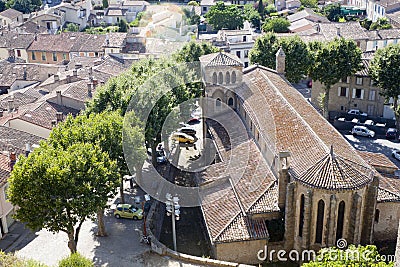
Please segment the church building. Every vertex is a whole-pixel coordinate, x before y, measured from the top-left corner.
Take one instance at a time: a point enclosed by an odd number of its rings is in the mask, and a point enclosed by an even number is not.
[[[256,254],[267,246],[269,251],[275,250],[296,251],[300,253],[305,250],[318,250],[324,247],[336,246],[338,240],[344,240],[349,244],[371,244],[375,240],[396,239],[398,223],[400,218],[400,180],[395,176],[396,166],[384,155],[358,151],[328,122],[310,104],[285,78],[285,55],[281,48],[276,54],[276,70],[256,65],[244,69],[240,59],[235,56],[223,52],[206,55],[200,58],[206,97],[216,100],[204,108],[207,130],[216,147],[215,163],[201,173],[200,186],[202,197],[201,207],[214,259],[253,264],[261,262]]]

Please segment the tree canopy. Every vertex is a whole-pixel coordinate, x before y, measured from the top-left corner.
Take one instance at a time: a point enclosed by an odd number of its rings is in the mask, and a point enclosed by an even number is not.
[[[215,30],[220,30],[224,28],[230,30],[234,30],[243,27],[244,20],[244,16],[242,10],[236,5],[225,5],[224,2],[217,2],[214,6],[210,7],[210,9],[205,15],[209,24],[212,25]]]
[[[390,45],[384,48],[377,50],[372,61],[370,65],[369,71],[371,76],[379,87],[381,88],[381,95],[385,97],[386,99],[393,98],[393,107],[397,123],[396,124],[397,129],[400,130],[400,112],[398,102],[398,97],[400,94],[400,51],[400,44]]]
[[[40,0],[10,0],[6,2],[6,7],[8,8],[12,8],[26,14],[28,14],[39,9],[41,7],[42,3],[42,1]]]
[[[203,42],[199,43],[194,41],[190,41],[192,42],[187,43],[178,51],[174,54],[174,58],[179,62],[198,62],[200,57],[208,54],[218,52],[219,50],[218,48],[212,45],[208,42]]]
[[[277,18],[272,18],[268,20],[263,24],[262,28],[264,32],[285,33],[289,31],[288,27],[290,26],[290,22],[285,18],[279,17]]]
[[[329,4],[325,6],[324,5],[323,12],[328,19],[328,20],[336,22],[338,22],[340,17],[340,11],[341,5],[338,3],[331,3],[333,4]]]
[[[250,52],[250,60],[252,64],[256,63],[274,69],[276,64],[276,53],[281,46],[286,55],[285,63],[286,67],[285,76],[291,82],[297,82],[307,75],[311,62],[311,56],[306,45],[298,36],[282,38],[278,39],[274,33],[266,33],[265,35],[257,39],[253,48]]]
[[[361,51],[353,40],[347,40],[343,38],[339,39],[336,39],[327,43],[311,44],[311,46],[320,49],[311,51],[313,59],[313,63],[310,70],[310,77],[314,80],[320,81],[325,87],[325,93],[323,96],[323,108],[325,119],[329,117],[328,111],[329,95],[330,88],[341,79],[352,75],[362,68]]]
[[[246,4],[244,8],[244,13],[247,20],[251,22],[252,26],[258,29],[260,28],[261,18],[260,14],[259,13],[254,7],[254,6],[250,4]]]
[[[35,230],[45,228],[52,232],[65,232],[68,236],[68,246],[72,254],[76,252],[79,232],[83,222],[89,218],[94,218],[99,208],[104,208],[108,198],[112,196],[118,180],[118,174],[116,162],[111,160],[107,154],[101,151],[100,147],[87,143],[76,143],[66,149],[55,148],[44,142],[27,157],[21,156],[15,166],[9,179],[9,201],[20,208],[16,211],[15,217],[19,220],[26,223],[29,228]]]
[[[118,32],[127,32],[128,28],[128,24],[127,23],[124,19],[120,19],[118,23]]]
[[[388,20],[387,18],[380,18],[375,22],[371,23],[369,30],[376,30],[387,29],[391,29],[392,27],[392,26]]]

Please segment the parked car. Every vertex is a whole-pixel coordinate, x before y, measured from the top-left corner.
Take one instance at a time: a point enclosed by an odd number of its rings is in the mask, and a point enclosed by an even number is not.
[[[392,153],[392,155],[395,159],[400,160],[400,151],[398,150],[393,150]]]
[[[361,110],[355,109],[350,109],[348,112],[348,114],[353,115],[364,116],[368,116],[368,114],[360,111]]]
[[[189,119],[187,123],[190,125],[196,124],[200,123],[200,119],[198,118],[192,117],[194,118]]]
[[[370,126],[374,125],[374,121],[370,120],[366,120],[364,123],[364,125],[366,125]]]
[[[188,127],[183,127],[179,129],[178,128],[178,132],[181,132],[189,135],[193,137],[195,137],[196,133],[196,130],[192,128]]]
[[[194,144],[197,140],[198,139],[187,134],[179,132],[174,132],[172,136],[172,140],[178,141],[179,143]]]
[[[375,132],[371,130],[364,126],[354,126],[351,131],[352,134],[355,135],[369,137],[373,138],[375,136]]]
[[[389,128],[386,132],[386,139],[396,139],[397,134],[397,130],[394,128]]]
[[[163,164],[167,163],[167,160],[165,156],[165,152],[160,150],[161,151],[156,151],[157,161],[157,163]]]
[[[134,220],[138,220],[143,218],[143,213],[142,209],[137,208],[132,205],[128,204],[118,204],[114,212],[114,215],[117,219],[122,218],[129,218]]]

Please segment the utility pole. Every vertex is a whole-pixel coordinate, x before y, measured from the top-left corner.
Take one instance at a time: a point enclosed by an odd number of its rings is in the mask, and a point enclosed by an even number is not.
[[[171,194],[167,193],[166,196],[167,201],[166,202],[166,206],[167,216],[171,216],[172,222],[172,228],[173,242],[174,250],[177,251],[176,232],[176,230],[175,221],[181,219],[179,218],[180,214],[180,210],[179,199],[177,196],[173,197],[172,196]]]

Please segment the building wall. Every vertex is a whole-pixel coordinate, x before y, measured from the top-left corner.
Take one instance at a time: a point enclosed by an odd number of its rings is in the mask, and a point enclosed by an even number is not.
[[[78,110],[82,110],[85,109],[85,103],[81,101],[64,96],[62,96],[61,99],[61,103],[58,103],[57,101],[57,97],[52,98],[47,100],[49,102],[53,103],[67,107],[73,108]]]
[[[374,240],[382,241],[389,240],[396,240],[397,230],[400,218],[400,203],[396,202],[385,202],[383,203],[378,203],[376,209],[379,210],[379,219],[376,214],[374,222]]]
[[[8,49],[6,48],[0,48],[0,60],[7,59],[8,59],[9,55]]]
[[[245,241],[237,242],[225,243],[221,243],[215,244],[215,255],[216,259],[221,260],[235,262],[250,264],[256,264],[262,262],[258,259],[257,254],[260,250],[264,250],[264,249],[267,244],[267,240],[262,239],[260,240]]]
[[[391,39],[375,40],[368,40],[367,43],[366,51],[375,51],[378,49],[383,48],[391,44],[395,44],[400,43],[400,35],[399,38],[395,39]]]
[[[331,87],[329,97],[329,103],[328,107],[329,111],[346,112],[351,109],[358,109],[367,113],[371,116],[383,116],[384,104],[385,99],[379,95],[380,90],[377,86],[371,85],[371,78],[358,76],[358,78],[362,78],[362,84],[357,84],[357,76],[352,76],[345,81],[337,83]],[[319,100],[320,94],[324,92],[324,86],[318,81],[313,81],[311,100],[314,105],[319,105]],[[348,88],[346,94],[340,95],[339,88]],[[361,95],[357,96],[357,89],[361,89]]]
[[[64,60],[68,61],[70,60],[70,56],[68,52],[55,52],[57,57],[57,61],[53,61],[53,52],[37,51],[32,51],[28,50],[28,62],[31,63],[35,63],[54,64],[61,64]],[[45,59],[41,58],[43,53],[44,53],[45,57]],[[34,53],[34,59],[32,53]]]
[[[7,122],[6,125],[7,126],[11,128],[27,132],[44,138],[48,138],[49,135],[51,130],[42,127],[25,121],[18,119],[14,119]]]
[[[8,183],[5,183],[0,189],[0,209],[1,207],[0,214],[0,219],[1,219],[0,223],[2,224],[2,228],[4,232],[4,233],[8,233],[8,230],[11,225],[14,221],[14,220],[11,215],[14,213],[14,209],[13,205],[9,202],[7,201],[6,196],[6,190],[8,187]],[[0,237],[2,237],[1,231],[0,233]]]

